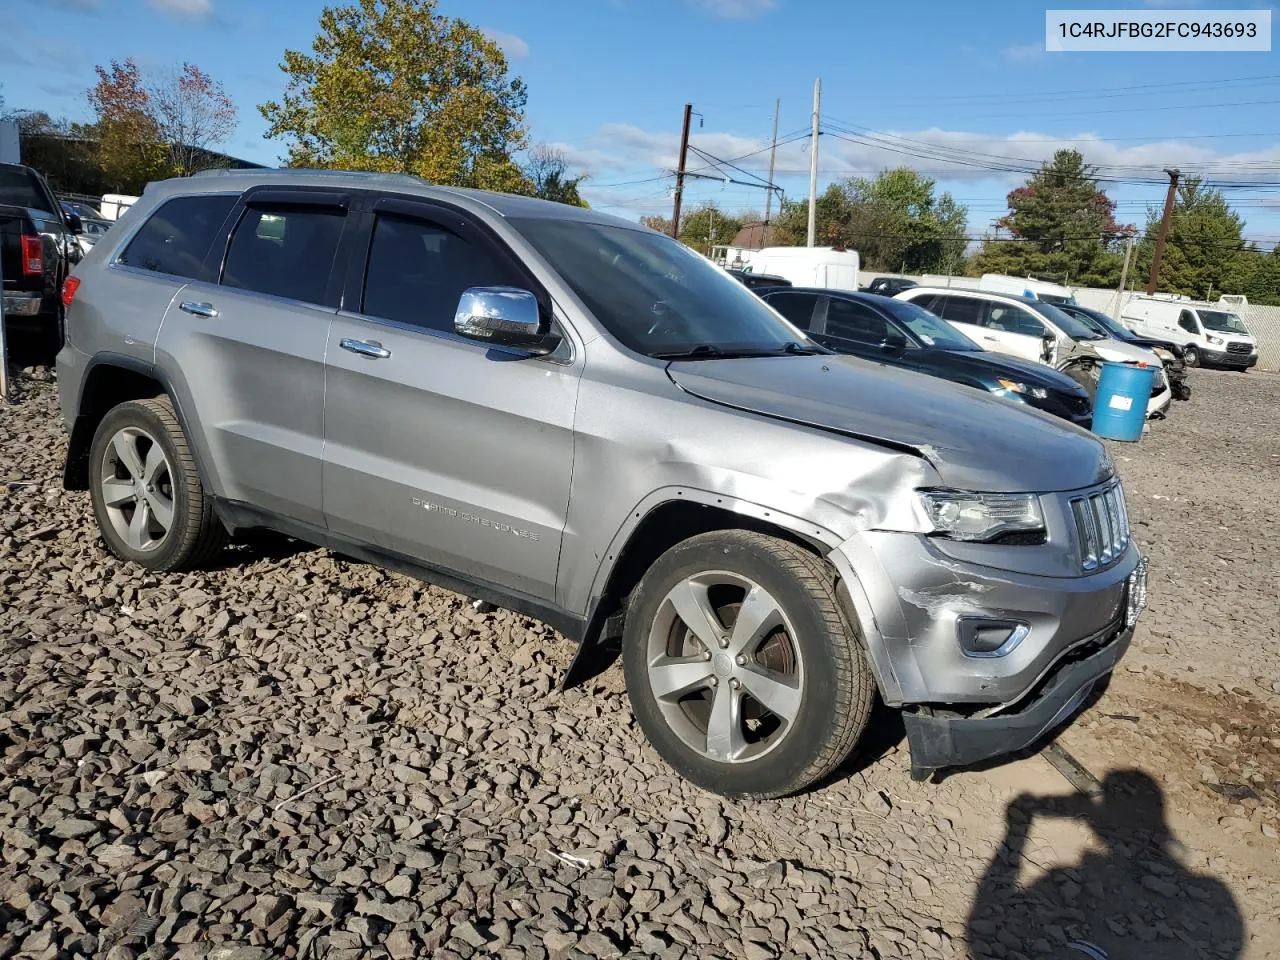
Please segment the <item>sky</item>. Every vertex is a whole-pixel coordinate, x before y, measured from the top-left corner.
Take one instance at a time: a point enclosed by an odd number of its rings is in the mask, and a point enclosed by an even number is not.
[[[1169,165],[1225,185],[1225,195],[1246,221],[1245,235],[1268,248],[1280,240],[1280,53],[1045,53],[1045,4],[1000,0],[971,4],[940,0],[858,3],[835,0],[438,0],[439,13],[464,18],[489,34],[507,52],[511,70],[528,84],[527,122],[532,142],[556,145],[588,179],[583,193],[593,206],[632,219],[650,213],[670,214],[683,104],[694,105],[692,145],[715,158],[735,161],[743,174],[693,155],[688,167],[709,176],[764,182],[775,103],[781,101],[776,182],[791,200],[807,195],[814,80],[822,80],[822,135],[819,140],[819,185],[906,164],[932,177],[969,209],[969,231],[979,235],[1007,209],[1005,195],[1056,148],[1075,147],[1099,167],[1121,223],[1144,224],[1148,205],[1162,204]],[[239,128],[223,150],[246,159],[274,165],[285,155],[283,143],[266,140],[257,104],[280,96],[285,84],[279,65],[284,49],[309,50],[324,2],[308,0],[0,0],[0,88],[9,108],[37,109],[79,120],[90,119],[84,91],[94,82],[93,65],[132,56],[147,71],[191,61],[222,81],[239,108]],[[723,210],[764,209],[763,188],[703,179],[689,183],[684,206],[713,202]],[[1257,0],[1135,0],[1119,5],[1094,0],[1095,7],[1231,9],[1268,7]]]

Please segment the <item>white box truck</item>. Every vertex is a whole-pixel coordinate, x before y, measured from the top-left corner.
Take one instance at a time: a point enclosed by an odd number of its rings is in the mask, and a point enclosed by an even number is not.
[[[859,285],[859,256],[857,252],[828,247],[769,247],[747,253],[743,269],[749,272],[776,275],[784,278],[797,287],[810,287],[856,291]]]
[[[1130,299],[1121,310],[1121,323],[1141,337],[1171,341],[1184,347],[1186,366],[1221,366],[1239,369],[1249,369],[1258,363],[1257,341],[1237,313],[1228,305],[1152,296],[1138,296]]]

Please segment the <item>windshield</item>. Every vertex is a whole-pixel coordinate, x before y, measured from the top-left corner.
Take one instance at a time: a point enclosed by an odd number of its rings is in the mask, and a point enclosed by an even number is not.
[[[1062,311],[1082,320],[1101,332],[1117,339],[1127,340],[1133,336],[1126,328],[1108,315],[1102,312],[1077,306],[1075,309]]]
[[[891,299],[879,305],[888,310],[896,320],[905,326],[928,347],[957,351],[982,351],[980,346],[937,316],[914,303]]]
[[[42,209],[47,205],[36,187],[34,180],[24,169],[0,169],[0,204]]]
[[[711,357],[728,353],[773,353],[794,352],[797,343],[808,349],[819,349],[741,283],[676,240],[648,231],[579,221],[538,218],[512,221],[520,232],[568,284],[609,333],[631,349],[650,357],[668,356],[697,351],[699,356]]]
[[[1089,341],[1109,338],[1106,333],[1101,333],[1087,322],[1069,314],[1048,302],[1041,301],[1037,303],[1037,308],[1043,316],[1074,340]]]
[[[1249,331],[1241,319],[1236,315],[1228,312],[1198,309],[1196,311],[1205,329],[1214,331],[1244,334],[1248,335]]]

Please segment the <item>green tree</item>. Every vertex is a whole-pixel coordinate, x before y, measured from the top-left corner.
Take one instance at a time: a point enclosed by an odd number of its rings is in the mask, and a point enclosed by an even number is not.
[[[563,151],[553,147],[538,145],[531,150],[524,171],[530,183],[532,195],[539,198],[585,208],[589,206],[579,193],[579,187],[586,179],[586,174],[570,175],[568,158]]]
[[[817,199],[815,217],[815,242],[819,245],[857,249],[864,264],[872,269],[927,273],[961,261],[966,242],[967,210],[948,193],[936,195],[936,182],[906,167],[883,171],[872,179],[856,178],[830,185]],[[785,201],[775,226],[775,242],[798,245],[807,242],[807,201]]]
[[[1013,241],[987,240],[971,262],[971,272],[1039,276],[1080,285],[1110,286],[1118,282],[1122,261],[1120,243],[1134,228],[1117,224],[1114,218],[1115,204],[1100,187],[1094,167],[1086,163],[1078,150],[1061,149],[1023,184],[1008,194],[1009,213],[998,221],[996,227],[1010,231]]]
[[[524,113],[527,96],[524,81],[510,76],[504,52],[478,29],[465,21],[437,14],[437,0],[359,0],[354,5],[324,8],[310,54],[287,49],[280,67],[289,79],[283,98],[258,107],[269,126],[267,138],[288,137],[290,165],[415,174],[435,183],[529,193],[529,182],[512,156],[526,145]]]
[[[688,246],[703,254],[710,255],[712,245],[728,244],[742,228],[744,222],[738,217],[720,210],[714,204],[708,203],[690,211],[681,218],[679,240]]]
[[[1190,176],[1179,182],[1158,284],[1160,290],[1203,298],[1228,293],[1247,292],[1247,287],[1266,282],[1264,256],[1254,247],[1247,246],[1242,237],[1244,221],[1228,204],[1220,190],[1205,187],[1201,177]],[[1148,207],[1146,229],[1137,256],[1139,286],[1148,277],[1164,209]]]

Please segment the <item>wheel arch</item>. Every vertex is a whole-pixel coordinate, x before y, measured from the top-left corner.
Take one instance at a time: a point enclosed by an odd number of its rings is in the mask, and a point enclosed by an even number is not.
[[[595,576],[583,632],[573,661],[561,680],[565,689],[583,682],[593,674],[593,660],[620,638],[627,599],[653,561],[675,545],[696,535],[719,530],[743,529],[763,533],[787,540],[822,558],[842,540],[838,535],[813,522],[733,497],[687,487],[674,487],[655,492],[633,508],[610,544]]]
[[[169,399],[182,430],[188,438],[201,480],[207,486],[209,475],[202,460],[199,444],[194,443],[178,394],[167,375],[153,365],[133,357],[109,353],[95,356],[88,364],[77,399],[75,420],[72,425],[63,475],[63,487],[68,490],[87,490],[89,485],[89,455],[94,435],[101,421],[111,409],[124,402],[165,396]]]

